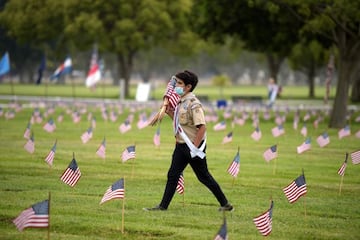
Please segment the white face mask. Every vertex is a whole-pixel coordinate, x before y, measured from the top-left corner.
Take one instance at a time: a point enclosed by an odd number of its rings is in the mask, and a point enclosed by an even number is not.
[[[180,96],[182,96],[184,93],[184,89],[181,87],[175,87],[175,92]]]

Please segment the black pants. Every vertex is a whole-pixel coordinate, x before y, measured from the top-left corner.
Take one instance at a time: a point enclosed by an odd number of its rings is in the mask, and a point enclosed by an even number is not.
[[[167,175],[167,182],[163,196],[160,206],[167,209],[176,191],[177,183],[181,174],[189,163],[198,178],[198,180],[202,183],[212,192],[222,207],[223,206],[228,203],[226,198],[219,185],[209,172],[207,166],[206,157],[202,159],[197,156],[195,158],[191,158],[190,151],[186,144],[176,144],[172,157],[172,162]]]

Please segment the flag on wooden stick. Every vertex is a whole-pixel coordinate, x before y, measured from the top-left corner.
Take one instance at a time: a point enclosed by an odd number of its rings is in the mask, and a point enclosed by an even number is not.
[[[268,162],[277,157],[277,145],[274,145],[272,146],[263,153],[263,156],[265,160],[266,161]]]
[[[288,187],[283,188],[283,191],[287,198],[290,203],[292,203],[296,202],[299,198],[307,193],[307,190],[305,178],[304,174],[302,174],[287,186]]]
[[[185,189],[184,182],[184,176],[182,172],[181,174],[178,181],[177,185],[176,190],[179,194],[183,194]]]
[[[57,140],[56,140],[52,148],[48,154],[45,158],[45,162],[49,163],[47,164],[51,166],[52,166],[55,155],[56,150]]]
[[[25,129],[23,137],[26,139],[29,139],[31,136],[31,124],[32,123],[28,122],[26,129]]]
[[[329,144],[330,143],[330,139],[327,133],[328,132],[326,132],[322,133],[317,139],[317,142],[320,147],[323,147]]]
[[[69,165],[63,173],[60,178],[64,183],[72,187],[74,187],[79,180],[81,176],[81,173],[76,161],[74,157],[73,158]]]
[[[31,154],[34,153],[35,150],[35,146],[34,135],[32,132],[30,137],[24,146],[24,149]]]
[[[253,221],[256,227],[263,236],[267,236],[271,233],[272,229],[272,216],[273,206],[274,204],[272,200],[271,203],[271,204],[269,209],[265,212],[258,216],[253,219]]]
[[[228,240],[227,225],[226,220],[224,217],[224,221],[220,229],[214,239],[215,240]]]
[[[132,146],[129,146],[123,151],[122,156],[122,162],[126,162],[127,161],[130,159],[134,159],[136,155],[135,150],[135,145],[130,145]]]
[[[240,170],[240,160],[239,147],[238,150],[233,160],[227,170],[230,175],[234,177],[238,177],[237,176]]]
[[[109,186],[100,202],[100,204],[102,204],[113,199],[123,199],[125,196],[124,179],[122,178],[120,179],[110,186]]]
[[[21,231],[26,228],[30,227],[39,228],[47,228],[49,225],[49,200],[44,200],[44,201],[37,203],[33,205],[29,208],[21,212],[21,214],[16,218],[13,221],[19,231]]]
[[[96,152],[97,155],[102,158],[105,159],[106,153],[106,143],[105,136],[102,142]]]
[[[351,153],[351,155],[352,163],[355,164],[359,164],[360,162],[360,150],[358,150]]]

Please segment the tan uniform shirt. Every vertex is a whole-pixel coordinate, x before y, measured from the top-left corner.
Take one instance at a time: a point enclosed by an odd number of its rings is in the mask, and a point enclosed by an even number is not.
[[[204,113],[202,106],[200,102],[192,92],[190,92],[181,98],[178,106],[179,110],[178,111],[179,123],[186,134],[193,143],[198,130],[196,126],[201,124],[206,125]],[[176,141],[179,143],[186,143],[179,134],[176,134]]]

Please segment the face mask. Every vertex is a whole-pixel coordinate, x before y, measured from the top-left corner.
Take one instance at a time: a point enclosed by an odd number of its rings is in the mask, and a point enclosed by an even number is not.
[[[184,89],[181,87],[175,87],[175,91],[179,96],[180,94],[180,96],[184,94]]]

